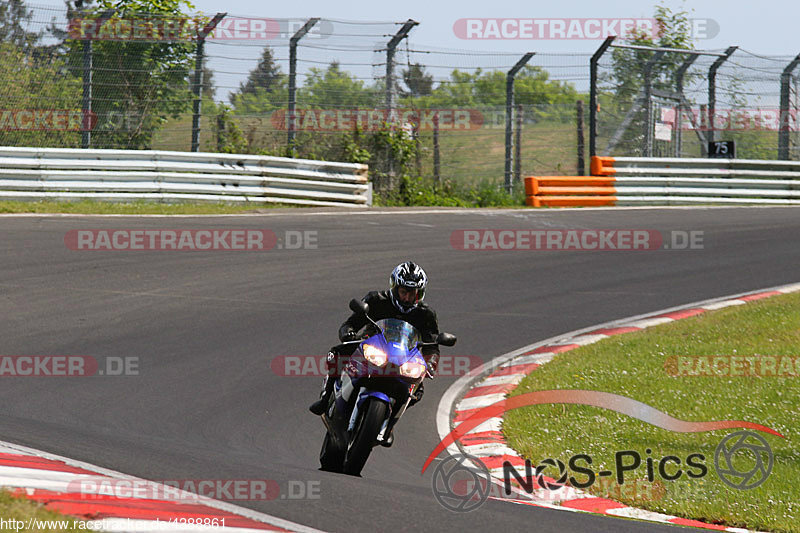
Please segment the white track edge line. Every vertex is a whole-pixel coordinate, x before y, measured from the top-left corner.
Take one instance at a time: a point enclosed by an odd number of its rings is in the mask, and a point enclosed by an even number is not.
[[[324,533],[323,531],[249,509],[218,500],[199,495],[196,502],[221,510],[227,511],[260,522],[301,533]],[[18,450],[25,454],[63,462],[71,466],[93,471],[106,476],[133,481],[148,481],[141,478],[66,457],[5,441],[0,440],[0,446]]]
[[[685,206],[634,206],[594,207],[543,209],[531,208],[501,209],[492,208],[438,209],[428,209],[385,211],[357,208],[342,207],[340,211],[330,211],[305,213],[301,211],[294,213],[289,212],[279,213],[206,214],[89,214],[67,213],[0,213],[0,218],[23,217],[123,217],[146,218],[207,218],[216,217],[220,218],[243,217],[316,216],[415,214],[447,214],[524,213],[538,214],[551,213],[573,213],[577,210],[587,211],[687,210],[730,209],[773,209],[784,208],[797,209],[797,206],[787,205],[716,205],[698,206],[689,205]]]
[[[504,363],[525,352],[554,342],[583,334],[593,330],[617,327],[622,324],[654,316],[738,298],[754,294],[780,290],[790,287],[794,290],[783,294],[800,291],[800,283],[793,282],[786,284],[765,288],[694,302],[660,310],[615,320],[562,334],[522,347],[494,358],[460,378],[449,387],[441,397],[436,414],[436,420],[437,432],[441,442],[450,431],[451,412],[455,410],[457,400],[477,381],[484,377],[492,370],[500,366]],[[446,447],[445,451],[451,455],[458,454],[466,455],[464,451],[456,444],[451,444]],[[574,510],[558,506],[551,506],[557,510]]]

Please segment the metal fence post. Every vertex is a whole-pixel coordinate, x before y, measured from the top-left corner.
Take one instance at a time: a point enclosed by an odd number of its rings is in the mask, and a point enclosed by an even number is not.
[[[584,153],[585,149],[584,142],[584,104],[583,100],[578,100],[576,103],[577,119],[577,174],[581,176],[585,175],[585,162]]]
[[[419,23],[409,18],[387,44],[386,72],[385,77],[385,104],[387,112],[387,122],[391,122],[395,104],[394,60],[396,48],[402,40],[407,36],[411,29]],[[388,190],[394,190],[395,186],[394,158],[391,149],[387,149],[388,185]]]
[[[197,45],[195,61],[195,68],[193,84],[194,95],[193,108],[191,147],[191,152],[199,152],[199,146],[200,122],[201,116],[202,102],[203,67],[205,38],[228,13],[217,13],[214,17],[197,35]]]
[[[288,103],[287,142],[287,152],[292,157],[296,156],[295,143],[296,119],[296,80],[297,44],[320,19],[318,18],[311,18],[290,38],[289,57]]]
[[[721,65],[738,49],[737,45],[727,48],[723,55],[723,56],[714,61],[709,70],[708,87],[708,106],[709,124],[710,132],[709,141],[716,141],[715,120],[714,116],[716,107],[716,74]]]
[[[93,42],[94,36],[98,33],[101,26],[116,13],[115,9],[102,12],[92,26],[92,36],[84,37],[83,48],[83,84],[82,107],[81,142],[81,148],[86,149],[91,148],[91,143],[92,105],[93,67]]]
[[[441,183],[440,168],[440,157],[439,134],[439,117],[438,112],[433,115],[433,175],[436,186],[439,187]]]
[[[91,132],[89,125],[91,120],[92,106],[92,84],[93,56],[92,43],[91,38],[83,41],[83,93],[82,108],[83,118],[81,128],[81,148],[86,149],[91,148]],[[90,118],[87,121],[86,117]]]
[[[781,75],[780,98],[780,114],[778,144],[778,160],[790,160],[789,139],[789,129],[790,87],[792,73],[800,62],[800,55],[798,55],[786,66]]]
[[[523,119],[523,108],[521,104],[517,104],[516,107],[515,128],[516,126],[514,145],[514,183],[519,184],[521,177],[521,139]]]
[[[407,36],[411,29],[419,23],[409,18],[387,44],[386,74],[385,77],[385,103],[387,110],[387,117],[390,116],[394,108],[395,102],[394,64],[394,59],[396,48],[402,40]]]
[[[517,73],[535,54],[534,52],[528,52],[507,72],[506,81],[506,112],[505,135],[505,162],[504,181],[506,192],[511,193],[513,189],[512,174],[512,119],[514,100],[514,78]]]
[[[616,38],[616,36],[609,36],[601,45],[593,55],[590,61],[590,129],[589,134],[590,156],[596,156],[597,120],[598,96],[597,92],[598,72],[597,73],[599,61],[608,48]]]
[[[695,55],[691,55],[681,65],[676,73],[676,92],[680,98],[677,108],[675,120],[675,144],[674,157],[680,157],[682,153],[682,123],[683,103],[685,99],[683,92],[683,84],[686,73],[699,56]]]
[[[657,50],[645,65],[644,70],[645,85],[644,90],[645,107],[646,118],[644,122],[644,128],[645,146],[643,156],[648,157],[652,157],[653,145],[653,132],[654,126],[653,122],[652,93],[652,68],[663,56],[665,52]]]

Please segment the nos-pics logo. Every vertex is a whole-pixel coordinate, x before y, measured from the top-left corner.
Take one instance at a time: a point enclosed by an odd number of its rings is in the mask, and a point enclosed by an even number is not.
[[[767,441],[759,434],[745,430],[732,433],[725,436],[715,449],[714,464],[718,476],[723,483],[736,490],[750,490],[763,484],[771,474],[774,463],[774,455]],[[492,493],[493,486],[490,471],[478,458],[458,454],[446,457],[433,471],[432,488],[435,497],[442,506],[453,512],[470,512],[482,506]],[[552,459],[546,459],[536,468],[535,475],[538,486],[554,491],[562,488],[567,481],[569,474],[565,463]],[[552,483],[545,479],[543,472],[548,466],[560,469],[562,474]]]

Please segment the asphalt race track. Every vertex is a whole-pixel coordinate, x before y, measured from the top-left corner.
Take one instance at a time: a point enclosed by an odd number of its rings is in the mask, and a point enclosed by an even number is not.
[[[96,357],[139,357],[139,375],[116,377],[1,377],[0,438],[150,479],[267,479],[277,481],[285,492],[290,481],[319,482],[319,499],[233,502],[283,518],[327,531],[423,530],[454,531],[665,531],[673,527],[489,501],[471,514],[455,514],[441,508],[431,493],[431,470],[420,476],[422,463],[438,442],[434,416],[440,395],[455,378],[438,378],[427,383],[425,399],[401,420],[393,449],[375,448],[361,479],[317,471],[323,425],[305,409],[318,393],[320,378],[276,376],[269,364],[275,356],[321,354],[332,344],[350,299],[386,286],[389,272],[400,261],[412,258],[425,268],[430,279],[427,301],[437,310],[441,329],[458,334],[458,344],[447,353],[491,358],[532,342],[597,323],[709,298],[800,281],[800,211],[790,208],[719,208],[713,209],[549,210],[417,213],[391,211],[327,215],[318,211],[276,210],[263,217],[168,218],[39,216],[1,217],[0,291],[2,355],[86,355]],[[449,238],[455,229],[643,229],[702,231],[704,249],[640,251],[467,251],[453,249]],[[286,230],[317,231],[318,249],[254,251],[72,251],[64,245],[65,232],[74,229],[125,229],[271,229],[280,237]]]

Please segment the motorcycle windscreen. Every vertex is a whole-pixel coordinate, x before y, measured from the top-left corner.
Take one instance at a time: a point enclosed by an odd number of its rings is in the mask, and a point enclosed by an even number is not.
[[[386,341],[394,345],[407,351],[413,350],[421,341],[421,336],[418,330],[409,323],[398,319],[391,318],[381,320],[377,322],[383,331]]]

